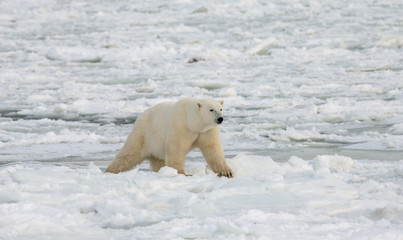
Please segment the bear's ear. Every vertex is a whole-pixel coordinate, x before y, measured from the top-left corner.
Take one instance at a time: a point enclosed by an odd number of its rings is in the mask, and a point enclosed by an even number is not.
[[[200,109],[202,105],[199,101],[197,104],[198,109]]]
[[[219,101],[221,105],[222,107],[224,103],[224,101],[223,100],[219,100]]]

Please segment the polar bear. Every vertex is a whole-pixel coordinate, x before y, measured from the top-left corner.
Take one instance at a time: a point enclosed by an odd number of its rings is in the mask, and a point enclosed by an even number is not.
[[[162,166],[168,166],[177,169],[179,174],[185,174],[184,169],[184,165],[186,156],[193,148],[199,148],[204,156],[207,163],[218,176],[232,177],[233,175],[231,170],[226,163],[223,150],[220,139],[220,125],[223,121],[223,114],[222,110],[223,102],[212,99],[205,99],[185,98],[175,102],[167,102],[158,104],[144,111],[137,119],[124,145],[114,160],[107,168],[105,172],[117,173],[130,170],[136,165],[148,158],[152,170],[157,172]]]

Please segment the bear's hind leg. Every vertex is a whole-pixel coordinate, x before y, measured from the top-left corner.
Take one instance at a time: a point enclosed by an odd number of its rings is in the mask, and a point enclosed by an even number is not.
[[[134,167],[139,164],[145,160],[145,155],[146,149],[144,149],[145,145],[145,141],[141,131],[137,130],[136,125],[137,121],[133,128],[132,132],[127,139],[124,145],[110,165],[108,167],[105,172],[117,173],[130,170]],[[134,132],[139,132],[136,134],[132,133]]]
[[[160,169],[161,168],[165,166],[165,162],[166,161],[162,160],[152,157],[147,158],[149,159],[151,170],[155,172],[158,172]]]
[[[105,172],[117,173],[130,170],[137,165],[144,161],[145,159],[143,152],[144,152],[143,146],[144,146],[143,142],[135,138],[128,138],[128,139],[113,161],[112,162],[108,167]]]
[[[144,159],[137,155],[124,155],[118,154],[115,159],[108,167],[104,172],[117,173],[131,170],[132,168],[141,163]]]

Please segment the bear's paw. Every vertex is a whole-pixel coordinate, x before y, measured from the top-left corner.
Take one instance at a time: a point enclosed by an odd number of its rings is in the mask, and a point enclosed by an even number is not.
[[[228,167],[225,167],[227,168],[217,170],[216,172],[219,177],[223,177],[232,178],[233,176],[232,170]]]

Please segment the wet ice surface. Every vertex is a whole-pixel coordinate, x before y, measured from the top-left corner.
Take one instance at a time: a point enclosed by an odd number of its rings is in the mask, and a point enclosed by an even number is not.
[[[218,1],[120,2],[98,1],[7,1],[0,1],[0,165],[1,236],[11,239],[52,239],[56,236],[67,239],[153,238],[200,238],[345,239],[361,239],[370,238],[395,239],[402,236],[402,217],[403,101],[403,18],[401,1],[368,2],[316,1]],[[196,173],[193,177],[176,176],[169,168],[157,174],[148,171],[146,163],[132,172],[116,175],[103,174],[101,171],[121,147],[137,116],[148,107],[163,101],[179,99],[184,96],[221,98],[225,101],[225,121],[222,127],[222,140],[227,158],[237,174],[235,179],[218,179],[206,170],[204,161],[199,152],[192,152],[188,157],[187,170]]]

